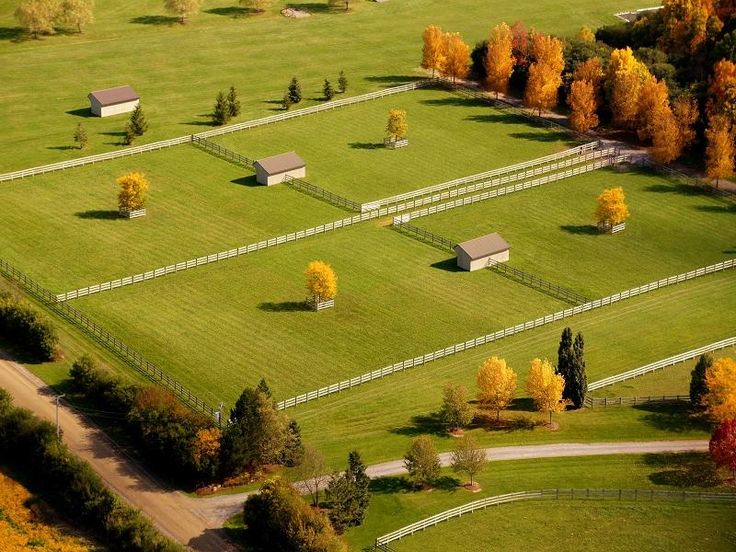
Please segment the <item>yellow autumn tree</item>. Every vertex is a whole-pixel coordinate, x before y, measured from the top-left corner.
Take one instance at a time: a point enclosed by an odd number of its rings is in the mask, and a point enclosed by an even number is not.
[[[681,128],[672,110],[668,108],[664,110],[655,118],[650,123],[650,130],[652,141],[652,146],[650,149],[650,154],[654,161],[664,164],[668,164],[681,156],[684,148],[683,136],[681,132]]]
[[[127,212],[142,209],[148,196],[148,190],[149,186],[144,174],[139,172],[132,172],[122,176],[117,179],[117,185],[121,188],[118,194],[118,204],[120,212]]]
[[[487,51],[485,59],[485,66],[487,75],[486,80],[487,89],[496,93],[496,98],[498,98],[499,93],[506,94],[508,90],[509,81],[513,71],[515,59],[513,55],[512,44],[513,46],[513,36],[510,27],[505,23],[501,23],[492,29],[490,37],[488,41]]]
[[[714,360],[712,365],[706,369],[705,380],[707,390],[703,402],[706,407],[706,411],[712,418],[718,422],[736,418],[736,360],[726,357]]]
[[[393,142],[403,139],[408,134],[408,127],[406,111],[398,109],[391,109],[389,112],[389,116],[386,129],[386,135],[389,140]]]
[[[592,83],[588,81],[573,81],[568,95],[567,102],[571,110],[569,118],[570,126],[575,130],[583,133],[597,126],[600,121],[596,112],[597,108],[596,95],[594,87]]]
[[[202,0],[164,0],[164,8],[167,12],[179,17],[181,24],[185,24],[187,18],[198,13],[201,8]]]
[[[456,32],[452,33],[445,33],[443,37],[443,45],[445,57],[441,72],[445,76],[451,78],[453,83],[458,79],[463,79],[469,74],[470,52],[470,48],[463,40],[459,33]]]
[[[662,30],[659,42],[660,47],[666,51],[694,55],[703,47],[709,32],[717,32],[724,26],[716,14],[715,0],[664,0],[661,9]]]
[[[625,199],[624,192],[622,187],[616,187],[614,188],[606,189],[601,193],[597,199],[598,204],[595,213],[596,220],[599,226],[606,228],[622,223],[629,217],[629,211]]]
[[[537,409],[541,412],[549,412],[549,424],[552,425],[552,414],[560,412],[564,410],[567,403],[562,397],[565,382],[563,376],[556,374],[550,362],[546,359],[542,360],[535,358],[531,362],[526,385],[527,392],[533,400]]]
[[[699,112],[697,100],[687,96],[679,96],[672,104],[672,112],[676,121],[678,126],[679,140],[683,149],[687,148],[694,142],[696,134],[694,128],[695,123],[699,120]]]
[[[637,134],[640,140],[648,140],[652,138],[655,123],[663,117],[670,109],[668,91],[666,83],[653,78],[647,80],[642,85],[639,93],[637,121]]]
[[[421,67],[432,71],[432,77],[434,77],[436,72],[442,72],[446,55],[445,54],[445,44],[442,31],[440,27],[433,25],[426,27],[423,33],[423,47]]]
[[[710,118],[709,125],[705,132],[706,142],[706,176],[716,180],[716,188],[720,179],[729,178],[734,174],[734,142],[732,132],[732,126],[730,121],[725,115],[715,115]]]
[[[536,61],[529,66],[529,74],[524,97],[524,105],[531,108],[537,109],[541,116],[541,109],[551,109],[557,105],[558,91],[562,81],[561,73],[564,68],[563,47],[561,42],[557,38],[537,34],[532,37],[532,52]]]
[[[613,123],[624,128],[634,128],[639,110],[639,97],[643,84],[653,78],[645,66],[635,58],[631,49],[627,47],[623,49],[616,49],[611,52],[607,75],[609,106],[612,113]]]
[[[477,385],[479,390],[478,397],[479,402],[485,407],[496,411],[498,421],[500,418],[500,411],[510,405],[515,395],[517,383],[517,375],[511,368],[507,366],[504,359],[500,359],[494,356],[486,360],[481,366],[477,374],[476,379]]]
[[[311,297],[315,302],[319,302],[334,299],[337,293],[337,277],[334,271],[330,265],[320,260],[316,260],[309,263],[305,271],[307,289]]]
[[[210,428],[202,428],[197,431],[193,445],[193,456],[196,462],[200,464],[207,462],[209,460],[214,460],[218,456],[220,449],[221,430],[217,428],[214,427]]]
[[[733,125],[736,120],[736,64],[729,60],[723,59],[715,64],[713,68],[713,76],[711,79],[708,91],[709,95],[709,99],[706,105],[706,110],[709,117],[716,115],[724,115],[728,117]]]
[[[583,25],[578,32],[575,37],[578,40],[585,42],[589,42],[594,43],[596,39],[595,35],[589,27]]]
[[[592,57],[577,65],[573,72],[573,81],[584,81],[589,82],[593,85],[598,101],[600,101],[599,97],[604,77],[604,72],[601,59],[598,57]]]

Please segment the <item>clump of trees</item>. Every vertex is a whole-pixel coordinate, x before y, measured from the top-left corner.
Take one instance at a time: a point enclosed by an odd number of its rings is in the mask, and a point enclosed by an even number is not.
[[[94,0],[22,0],[15,11],[15,18],[19,23],[33,38],[37,38],[41,35],[54,34],[56,26],[71,26],[81,34],[85,26],[93,22]]]
[[[578,332],[573,341],[572,329],[565,327],[562,333],[558,349],[558,361],[555,372],[564,378],[564,387],[562,396],[573,408],[578,409],[584,405],[585,396],[587,392],[587,376],[585,368],[584,349],[584,341],[582,333]]]
[[[337,295],[337,277],[331,266],[325,262],[320,260],[316,260],[309,263],[305,271],[306,285],[310,300],[316,303],[332,299]]]
[[[468,76],[470,68],[470,48],[463,40],[460,34],[451,32],[445,33],[440,27],[432,25],[425,29],[423,36],[424,43],[421,66],[432,71],[432,76],[438,73],[454,82],[458,79],[463,79]]]
[[[549,425],[552,426],[552,415],[563,411],[567,405],[567,401],[563,399],[563,392],[565,384],[564,378],[560,375],[556,374],[550,363],[547,359],[542,360],[537,357],[531,361],[526,387],[527,392],[532,398],[537,409],[541,412],[549,412]]]
[[[213,125],[220,126],[227,124],[233,118],[238,116],[241,111],[241,104],[235,87],[231,86],[226,96],[223,91],[219,91],[216,97],[215,104],[211,116]]]
[[[606,189],[598,196],[595,217],[599,228],[606,230],[615,225],[625,222],[629,217],[629,211],[625,199],[624,191],[622,187],[616,187],[614,188]]]
[[[147,199],[149,186],[148,182],[144,174],[139,172],[132,172],[119,177],[116,182],[120,188],[118,195],[118,207],[120,212],[129,212],[138,210],[143,208]]]
[[[52,322],[29,304],[12,293],[0,290],[0,334],[12,344],[35,360],[44,361],[54,360],[59,350],[59,338],[55,327]]]

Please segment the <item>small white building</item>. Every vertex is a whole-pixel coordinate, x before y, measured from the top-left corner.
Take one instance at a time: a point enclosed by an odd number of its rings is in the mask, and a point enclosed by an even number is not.
[[[256,172],[256,179],[259,184],[268,186],[283,182],[287,176],[295,178],[302,178],[306,176],[306,166],[304,160],[298,155],[292,151],[256,161],[254,165]]]
[[[510,246],[498,233],[492,233],[456,245],[454,249],[457,255],[457,266],[467,271],[473,271],[485,268],[490,260],[498,262],[505,262],[509,260],[510,254]]]
[[[91,111],[95,116],[103,117],[131,112],[140,104],[140,96],[128,85],[108,89],[91,92],[88,96],[90,103]]]

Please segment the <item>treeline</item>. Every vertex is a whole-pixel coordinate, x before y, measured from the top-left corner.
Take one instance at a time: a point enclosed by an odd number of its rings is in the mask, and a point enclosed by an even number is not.
[[[111,551],[170,552],[182,550],[180,546],[160,535],[140,513],[125,504],[108,489],[87,463],[70,453],[65,445],[57,439],[55,426],[36,417],[30,411],[13,406],[11,396],[0,388],[0,455],[3,463],[24,473],[32,474],[32,487],[60,512],[73,513],[74,521],[95,533]]]
[[[51,360],[56,356],[59,342],[58,334],[50,321],[25,301],[8,292],[0,290],[0,336],[12,343],[26,354],[31,356],[34,360],[43,361]]]

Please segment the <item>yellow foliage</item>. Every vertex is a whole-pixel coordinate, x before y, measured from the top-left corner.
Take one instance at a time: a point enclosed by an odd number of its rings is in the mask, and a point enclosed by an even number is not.
[[[441,70],[442,74],[451,78],[453,82],[457,79],[463,79],[469,74],[470,48],[462,39],[461,34],[456,33],[445,33],[443,36],[445,59]]]
[[[512,401],[515,394],[517,383],[517,375],[511,368],[507,366],[504,359],[500,359],[494,356],[486,360],[481,366],[477,374],[476,381],[479,389],[478,398],[482,405],[497,412],[497,417],[500,417],[500,411],[506,408]]]
[[[731,419],[736,419],[736,360],[727,357],[714,360],[713,364],[706,370],[705,379],[707,391],[703,401],[706,406],[707,413],[716,421],[721,422]]]
[[[701,49],[709,32],[718,32],[723,25],[716,15],[715,0],[664,0],[661,11],[661,15],[663,23],[663,30],[659,42],[661,47],[667,51],[680,53],[695,54]]]
[[[421,66],[426,69],[431,69],[433,78],[435,75],[435,71],[441,72],[446,58],[445,47],[445,43],[443,37],[443,32],[439,26],[431,25],[424,29],[423,38],[424,45]]]
[[[536,408],[541,412],[550,412],[550,424],[552,413],[562,412],[567,405],[567,401],[563,400],[562,395],[565,382],[563,376],[555,373],[553,367],[547,359],[542,360],[536,358],[531,361],[530,368],[526,384],[526,389],[528,393],[534,401]]]
[[[578,81],[586,81],[592,84],[597,94],[599,93],[604,75],[601,59],[598,57],[592,57],[579,64],[573,72],[573,80]]]
[[[619,224],[625,221],[629,216],[629,212],[625,200],[624,192],[622,186],[609,189],[605,189],[599,196],[597,200],[598,204],[595,214],[595,217],[599,225],[609,226]]]
[[[710,118],[709,125],[705,132],[707,144],[706,149],[706,176],[717,181],[723,178],[728,178],[732,176],[734,172],[734,142],[732,132],[732,127],[729,119],[723,115],[715,115]]]
[[[683,139],[682,128],[672,111],[668,108],[659,114],[659,116],[651,122],[652,147],[650,153],[653,159],[657,162],[667,164],[675,160],[681,155],[685,145]]]
[[[595,35],[588,26],[582,26],[576,35],[576,39],[581,41],[594,43],[596,40]]]
[[[389,112],[389,117],[386,129],[386,134],[389,139],[393,141],[399,140],[405,137],[408,132],[408,127],[406,111],[398,109],[391,109]]]
[[[36,514],[35,510],[25,506],[33,496],[24,487],[11,479],[0,473],[0,551],[5,552],[21,552],[29,550],[61,552],[87,552],[89,548],[82,539],[64,534],[60,529],[47,524]]]
[[[689,147],[694,141],[696,134],[693,128],[699,117],[699,112],[697,100],[686,96],[681,96],[673,102],[672,108],[672,112],[677,123],[680,143],[683,149]]]
[[[197,14],[201,8],[202,0],[164,0],[164,8],[167,12],[180,17],[180,22],[184,23],[187,17]]]
[[[506,23],[501,23],[492,29],[488,44],[487,52],[485,60],[485,66],[487,74],[486,84],[489,90],[496,92],[497,98],[499,93],[505,94],[508,90],[509,80],[513,71],[515,59],[512,52],[513,36],[511,30]]]
[[[121,189],[118,195],[118,203],[120,211],[132,211],[143,208],[148,194],[148,183],[144,175],[139,172],[132,172],[122,176],[117,179],[117,183]]]
[[[653,78],[648,80],[642,85],[639,95],[639,102],[637,120],[637,133],[640,140],[646,140],[652,138],[655,123],[666,115],[664,114],[670,111],[668,91],[666,83]]]
[[[214,428],[205,428],[198,430],[195,438],[193,450],[193,455],[196,461],[200,463],[203,459],[210,458],[214,458],[219,454],[220,444],[221,430],[213,427]]]
[[[307,288],[311,296],[317,301],[333,299],[337,293],[337,277],[334,271],[330,265],[320,260],[316,260],[309,263],[305,272],[307,283]]]
[[[599,119],[596,112],[597,108],[596,94],[593,83],[587,81],[573,81],[567,101],[571,109],[570,119],[570,124],[573,129],[579,132],[586,132],[598,125]]]
[[[611,53],[608,69],[608,83],[610,87],[610,106],[614,123],[626,127],[631,127],[635,124],[639,109],[639,98],[642,86],[653,78],[644,64],[640,62],[635,58],[631,49],[628,47],[624,49],[615,49]]]
[[[558,91],[562,81],[561,73],[564,68],[563,48],[561,42],[553,37],[534,34],[532,41],[532,51],[536,61],[529,68],[529,74],[524,97],[524,106],[538,109],[540,113],[542,109],[551,109],[557,105]]]

